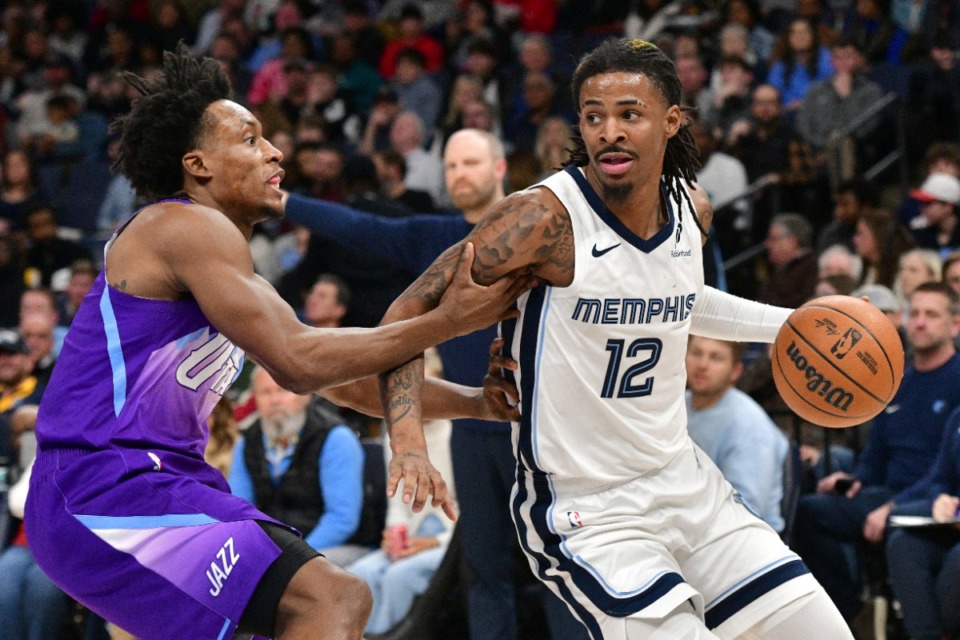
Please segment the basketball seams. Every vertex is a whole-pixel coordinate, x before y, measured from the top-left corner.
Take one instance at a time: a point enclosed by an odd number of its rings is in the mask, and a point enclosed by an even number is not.
[[[848,318],[863,328],[867,333],[872,338],[883,354],[887,363],[888,369],[891,373],[896,370],[892,363],[886,350],[883,346],[883,342],[860,320],[852,316],[848,313],[838,308],[819,304],[807,304],[801,308],[824,309],[829,309]]]
[[[839,414],[832,413],[820,405],[812,403],[807,397],[808,394],[802,394],[794,387],[789,376],[784,372],[779,351],[775,350],[774,354],[776,366],[780,369],[781,377],[795,397],[820,413],[833,418],[848,419],[852,421],[856,420],[858,421],[845,426],[852,426],[855,424],[859,424],[873,417],[869,413],[861,415]],[[791,325],[791,328],[797,336],[796,331]]]
[[[820,358],[834,370],[843,376],[847,380],[865,393],[879,403],[884,404],[888,403],[889,399],[880,398],[855,379],[850,376],[847,372],[837,366],[828,356],[821,352],[819,348],[813,344],[788,320],[786,324],[790,327],[794,335],[808,345]],[[892,388],[894,382],[893,369],[890,368],[890,385]],[[880,342],[874,338],[875,342],[882,352],[886,353]],[[889,358],[885,358],[889,364]],[[784,378],[787,379],[785,373]]]

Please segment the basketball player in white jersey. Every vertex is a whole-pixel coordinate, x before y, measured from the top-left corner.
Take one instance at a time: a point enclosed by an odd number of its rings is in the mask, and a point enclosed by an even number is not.
[[[693,184],[696,150],[681,113],[679,83],[674,65],[657,47],[640,40],[609,40],[582,59],[572,79],[581,130],[567,167],[536,186],[503,199],[468,237],[477,248],[473,274],[480,283],[532,275],[543,284],[519,298],[520,319],[501,324],[508,355],[520,363],[514,378],[520,392],[521,420],[512,426],[518,471],[511,504],[518,535],[535,574],[563,598],[594,639],[746,638],[770,640],[851,639],[841,615],[798,557],[785,546],[774,531],[743,505],[707,455],[697,449],[686,431],[684,358],[689,333],[734,341],[772,341],[791,310],[747,301],[704,286],[701,250],[713,213],[706,195]],[[459,246],[443,254],[392,306],[385,322],[423,313],[439,301],[446,275],[455,269]],[[385,408],[393,424],[419,420],[422,361],[416,360],[381,377]]]

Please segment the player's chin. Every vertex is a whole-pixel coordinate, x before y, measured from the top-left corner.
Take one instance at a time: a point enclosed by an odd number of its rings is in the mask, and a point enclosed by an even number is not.
[[[266,218],[275,219],[280,219],[284,217],[284,208],[281,198],[274,201],[272,198],[270,202],[265,203],[262,209],[262,213]]]

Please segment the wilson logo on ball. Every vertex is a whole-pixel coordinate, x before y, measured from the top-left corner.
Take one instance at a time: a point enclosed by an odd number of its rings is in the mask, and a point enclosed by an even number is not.
[[[808,359],[797,345],[795,341],[791,341],[790,345],[786,348],[786,353],[789,359],[799,371],[803,372],[806,379],[806,388],[810,391],[815,393],[824,399],[826,403],[841,411],[847,411],[854,398],[854,394],[837,385],[809,363]]]

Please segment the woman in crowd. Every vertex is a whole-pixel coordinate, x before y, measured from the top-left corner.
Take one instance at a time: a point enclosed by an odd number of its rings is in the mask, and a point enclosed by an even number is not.
[[[860,284],[881,284],[892,289],[899,269],[900,256],[915,246],[907,231],[889,212],[882,210],[871,210],[863,213],[857,223],[853,239],[856,252],[863,259],[864,269]]]
[[[784,107],[790,111],[796,110],[812,85],[831,76],[833,71],[828,48],[821,43],[817,31],[808,19],[796,18],[790,22],[788,29],[779,39],[774,52],[767,79],[767,83],[775,87],[780,93]]]
[[[21,226],[27,211],[42,200],[42,196],[39,185],[36,166],[25,152],[17,149],[13,149],[4,154],[0,167],[2,174],[0,178],[0,232],[4,227],[15,229]]]

